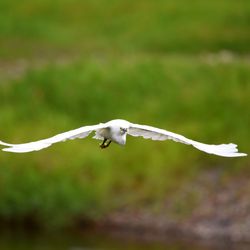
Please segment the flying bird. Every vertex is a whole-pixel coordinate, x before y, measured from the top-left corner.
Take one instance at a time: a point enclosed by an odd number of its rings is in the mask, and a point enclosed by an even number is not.
[[[1,150],[5,151],[19,153],[31,152],[32,151],[37,151],[50,146],[55,143],[63,141],[70,139],[83,138],[87,137],[92,131],[96,132],[93,138],[103,140],[99,147],[103,149],[108,147],[112,141],[120,145],[125,145],[126,141],[126,136],[129,135],[137,137],[140,136],[146,139],[149,139],[163,141],[168,139],[189,145],[191,145],[196,148],[207,153],[227,157],[237,157],[246,156],[247,154],[238,152],[237,145],[232,143],[227,144],[213,145],[201,143],[187,138],[181,135],[158,128],[146,125],[142,125],[131,123],[125,120],[119,119],[115,119],[105,123],[101,123],[96,125],[85,126],[59,134],[49,138],[33,142],[26,143],[22,144],[11,144],[0,141],[0,145],[6,146],[8,147]]]

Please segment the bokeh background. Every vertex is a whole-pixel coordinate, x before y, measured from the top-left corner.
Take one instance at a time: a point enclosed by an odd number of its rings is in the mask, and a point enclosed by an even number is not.
[[[246,0],[176,1],[124,0],[72,0],[51,1],[45,0],[28,1],[0,0],[0,139],[8,142],[19,143],[37,140],[68,130],[117,118],[127,119],[132,122],[161,127],[199,141],[216,144],[233,142],[239,145],[240,151],[249,153],[250,97],[250,2]],[[234,176],[248,178],[250,171],[249,157],[232,159],[208,155],[191,147],[173,142],[158,142],[135,138],[128,138],[126,148],[113,144],[106,150],[99,150],[98,141],[88,138],[57,144],[43,151],[25,154],[0,153],[0,218],[2,222],[21,223],[29,221],[45,228],[70,226],[86,220],[97,221],[117,211],[130,210],[146,210],[153,213],[163,211],[163,204],[184,184],[189,185],[204,172],[219,172],[219,181],[233,180]],[[173,218],[189,217],[199,199],[196,188],[188,197],[179,195],[171,209]]]

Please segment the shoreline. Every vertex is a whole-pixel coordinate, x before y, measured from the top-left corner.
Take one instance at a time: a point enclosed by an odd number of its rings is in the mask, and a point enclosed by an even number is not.
[[[186,183],[164,201],[162,207],[159,211],[155,212],[150,211],[150,209],[141,208],[133,209],[129,208],[111,213],[100,222],[96,223],[102,228],[107,228],[113,231],[125,232],[127,234],[136,234],[139,236],[146,235],[150,238],[176,238],[185,240],[220,243],[245,243],[250,244],[250,183],[248,175],[240,176],[221,177],[221,173],[217,170],[209,170],[201,173],[191,182]],[[181,202],[183,206],[189,206],[189,213],[181,216],[175,207],[177,202]]]

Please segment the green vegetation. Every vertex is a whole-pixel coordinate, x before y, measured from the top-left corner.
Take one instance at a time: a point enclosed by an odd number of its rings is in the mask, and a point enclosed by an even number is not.
[[[2,67],[0,79],[0,140],[19,143],[45,138],[67,130],[116,118],[121,118],[164,128],[207,143],[236,142],[242,152],[248,152],[250,116],[248,111],[250,96],[249,46],[250,42],[250,5],[248,1],[196,1],[188,5],[183,0],[172,3],[164,1],[25,1],[0,1],[0,63]],[[97,219],[115,209],[125,206],[154,206],[171,190],[188,178],[198,173],[200,169],[213,167],[222,168],[228,175],[234,171],[249,172],[249,158],[229,159],[206,155],[188,146],[172,142],[160,142],[148,141],[138,138],[129,138],[125,148],[113,144],[106,150],[99,150],[98,141],[87,139],[57,144],[43,151],[26,154],[0,153],[0,217],[5,220],[22,220],[30,216],[43,225],[68,225],[78,217]]]
[[[250,37],[249,32],[249,25],[250,3],[246,0],[233,1],[229,0],[194,1],[189,5],[185,0],[171,1],[159,0],[155,1],[145,0],[134,1],[130,0],[125,1],[121,0],[88,0],[82,1],[76,0],[72,1],[66,0],[57,1],[39,0],[34,1],[26,0],[21,2],[15,1],[2,0],[0,4],[0,35],[1,39],[0,54],[8,58],[17,55],[26,57],[51,55],[52,51],[56,54],[60,49],[66,52],[103,54],[101,53],[157,53],[161,54],[171,52],[181,53],[214,52],[226,49],[241,53],[249,52]]]

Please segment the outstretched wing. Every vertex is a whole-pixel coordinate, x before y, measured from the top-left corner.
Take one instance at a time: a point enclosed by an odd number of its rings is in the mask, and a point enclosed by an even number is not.
[[[200,150],[210,154],[213,154],[226,157],[235,157],[246,156],[247,154],[238,152],[237,145],[232,143],[227,144],[213,145],[206,144],[195,141],[187,138],[181,135],[161,129],[145,125],[133,124],[131,122],[131,124],[128,130],[128,134],[134,136],[141,136],[146,139],[159,140],[163,141],[169,139],[186,144],[191,145]]]
[[[0,145],[8,146],[8,148],[4,148],[1,150],[6,151],[18,153],[22,153],[41,150],[41,149],[46,148],[50,146],[55,143],[63,141],[70,139],[83,138],[87,137],[91,132],[104,127],[106,126],[103,124],[97,124],[99,125],[94,125],[81,127],[77,129],[71,130],[67,132],[62,133],[49,138],[33,142],[26,143],[22,144],[11,144],[0,141]]]

